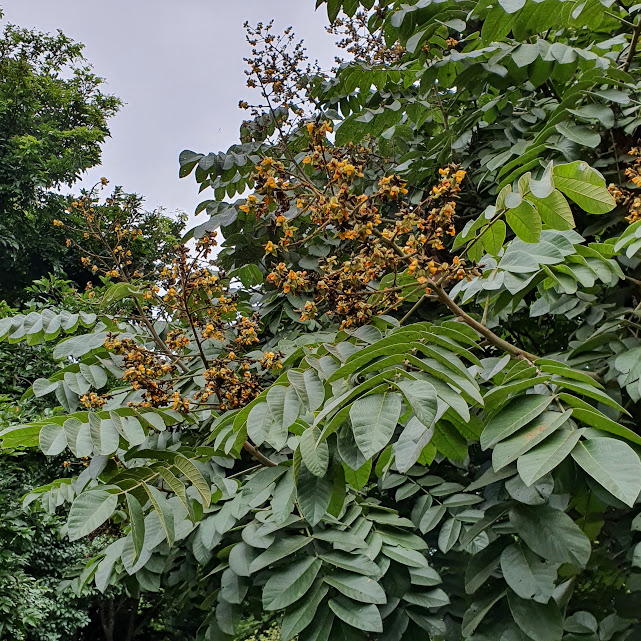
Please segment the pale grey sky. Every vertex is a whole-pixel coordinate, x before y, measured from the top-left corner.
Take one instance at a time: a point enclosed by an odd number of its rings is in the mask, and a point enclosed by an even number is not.
[[[48,32],[59,28],[74,40],[85,43],[85,56],[93,65],[95,73],[107,79],[107,91],[117,95],[126,103],[111,123],[111,137],[103,147],[102,166],[89,172],[83,184],[88,187],[105,175],[112,183],[145,196],[148,209],[162,204],[169,211],[181,209],[192,215],[197,203],[210,196],[206,191],[199,195],[193,176],[178,179],[178,154],[183,148],[205,153],[226,149],[237,141],[239,125],[246,113],[238,110],[238,100],[251,95],[245,85],[243,57],[249,54],[242,26],[245,19],[252,23],[274,19],[279,27],[293,26],[298,36],[306,41],[309,55],[325,68],[331,67],[336,50],[332,38],[323,30],[328,18],[324,7],[314,11],[315,0],[101,0],[0,0],[7,22]],[[203,222],[204,213],[195,220]]]

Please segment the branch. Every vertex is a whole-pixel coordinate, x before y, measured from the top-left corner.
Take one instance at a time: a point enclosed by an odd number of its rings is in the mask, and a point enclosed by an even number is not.
[[[407,257],[400,247],[393,241],[386,237],[379,231],[377,229],[373,229],[372,234],[393,250],[396,254],[404,259],[408,258]]]
[[[523,358],[532,362],[538,359],[538,357],[509,343],[498,336],[482,324],[471,317],[464,311],[452,300],[441,286],[433,281],[429,281],[428,286],[433,289],[440,301],[457,316],[476,331],[487,339],[490,343],[519,358]],[[377,230],[372,230],[373,235],[389,246],[398,255],[405,259],[406,257],[400,247]]]
[[[641,31],[641,19],[639,19],[633,30],[632,37],[629,50],[625,62],[623,66],[623,71],[627,72],[633,60],[636,50],[639,38]]]
[[[441,286],[433,282],[430,285],[433,289],[441,302],[457,316],[469,326],[474,329],[488,340],[492,344],[517,358],[521,358],[532,362],[538,360],[539,357],[513,345],[502,339],[482,324],[470,316],[464,311],[452,300]]]
[[[243,447],[252,457],[258,461],[263,465],[267,467],[274,467],[278,465],[275,463],[266,457],[255,447],[247,441],[244,441]]]
[[[153,337],[156,344],[164,350],[168,350],[167,346],[155,330],[152,323],[147,318],[137,299],[133,298],[138,310],[141,314],[142,318]],[[250,453],[252,457],[258,461],[263,465],[269,467],[273,467],[277,465],[266,457],[255,447],[246,440],[243,445],[243,449]],[[184,364],[181,360],[175,360],[176,363],[184,373],[188,373],[189,369]]]

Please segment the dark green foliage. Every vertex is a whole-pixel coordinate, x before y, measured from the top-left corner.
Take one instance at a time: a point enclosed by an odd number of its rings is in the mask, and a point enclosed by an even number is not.
[[[82,47],[62,34],[48,35],[7,25],[0,39],[0,208],[3,213],[0,223],[0,260],[5,268],[0,297],[13,304],[20,301],[22,289],[36,278],[61,269],[65,252],[63,235],[52,234],[51,220],[59,217],[65,206],[64,199],[51,191],[55,187],[72,184],[87,169],[99,164],[101,145],[109,134],[106,122],[118,111],[120,100],[101,92],[102,79],[92,72],[82,54]]]

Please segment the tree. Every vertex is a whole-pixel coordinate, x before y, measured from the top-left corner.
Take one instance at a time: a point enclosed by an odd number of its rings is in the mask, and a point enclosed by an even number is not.
[[[193,231],[194,249],[179,245],[155,273],[134,274],[122,254],[129,227],[87,227],[105,249],[99,268],[117,280],[102,298],[100,313],[69,317],[52,310],[0,320],[0,337],[37,343],[55,339],[59,373],[33,384],[34,396],[55,394],[60,406],[44,419],[1,431],[3,448],[38,447],[51,456],[68,449],[92,462],[78,478],[57,480],[33,492],[26,502],[71,504],[64,533],[74,540],[108,530],[115,540],[86,566],[75,585],[120,586],[131,594],[162,592],[179,603],[201,604],[200,639],[231,639],[243,614],[274,615],[284,640],[419,638],[492,640],[631,639],[638,635],[640,449],[639,420],[639,200],[641,160],[634,145],[638,115],[636,50],[641,22],[629,2],[430,1],[384,4],[330,1],[330,20],[347,13],[333,29],[346,30],[346,46],[364,58],[341,65],[331,78],[303,69],[304,53],[287,35],[279,41],[268,24],[250,30],[249,83],[263,94],[241,129],[242,142],[221,154],[181,153],[181,175],[194,174],[202,189],[212,188],[214,197],[198,206],[212,217]],[[101,394],[110,375],[121,382]],[[94,210],[88,205],[80,214],[91,223]],[[212,259],[220,226],[224,241]]]
[[[109,134],[107,122],[117,111],[121,103],[118,98],[100,92],[103,80],[92,72],[82,54],[82,45],[75,43],[60,32],[50,35],[6,25],[0,43],[0,207],[4,215],[0,226],[0,259],[6,270],[0,297],[13,305],[21,300],[22,290],[35,279],[61,268],[65,252],[64,245],[51,231],[51,220],[60,217],[65,207],[65,200],[52,190],[63,185],[71,186],[85,170],[99,163],[102,144]]]

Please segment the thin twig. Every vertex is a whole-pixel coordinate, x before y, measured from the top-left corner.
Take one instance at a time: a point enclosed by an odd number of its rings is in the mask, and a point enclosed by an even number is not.
[[[400,325],[403,325],[413,314],[419,307],[427,298],[427,295],[424,294],[407,313],[400,321]]]
[[[641,19],[639,19],[633,30],[632,37],[630,44],[630,48],[623,67],[623,71],[627,72],[629,69],[633,60],[636,50],[639,38],[641,31]]]

